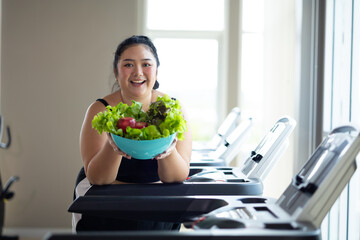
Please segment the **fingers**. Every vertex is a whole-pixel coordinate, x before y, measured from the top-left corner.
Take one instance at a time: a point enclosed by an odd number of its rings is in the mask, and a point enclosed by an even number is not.
[[[114,151],[115,152],[120,155],[128,159],[131,159],[131,156],[120,150],[113,140],[111,134],[109,133],[107,133],[108,139],[109,144],[111,145]]]
[[[117,147],[115,147],[114,150],[116,153],[128,159],[131,159],[131,156],[122,151]]]
[[[126,153],[121,151],[122,150],[119,150],[119,154],[124,157],[128,159],[131,159],[131,156],[127,154]]]
[[[167,150],[166,150],[162,153],[156,156],[155,159],[158,160],[166,158],[168,156],[175,150],[177,141],[177,137],[176,136],[172,143]]]

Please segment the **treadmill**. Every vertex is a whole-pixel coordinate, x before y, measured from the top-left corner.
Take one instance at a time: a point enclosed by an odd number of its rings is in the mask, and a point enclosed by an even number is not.
[[[356,157],[360,150],[360,135],[358,130],[351,126],[342,126],[335,129],[325,138],[302,168],[293,178],[291,182],[279,199],[251,196],[224,196],[152,197],[141,198],[137,197],[128,197],[111,210],[116,212],[117,216],[126,219],[146,219],[165,221],[175,221],[182,222],[186,227],[190,227],[194,230],[181,232],[159,231],[152,231],[136,232],[130,231],[120,232],[68,234],[49,234],[46,239],[50,240],[65,239],[128,239],[132,240],[139,239],[190,239],[201,240],[210,239],[214,240],[221,239],[227,240],[264,239],[321,239],[320,227],[324,218],[356,170]],[[110,209],[102,203],[103,214],[110,213]],[[133,208],[132,201],[136,201],[137,205],[142,207]],[[126,202],[131,204],[125,207]],[[184,206],[184,202],[189,203]]]
[[[288,138],[296,126],[296,121],[288,116],[284,116],[279,119],[261,141],[254,151],[251,152],[251,156],[243,163],[244,167],[243,172],[246,175],[253,172],[256,166],[260,164],[258,170],[263,174],[265,169],[270,170],[276,161],[268,161],[263,159],[267,153],[267,158],[274,159],[279,159],[289,145]],[[244,141],[246,135],[247,135],[252,124],[252,119],[250,118],[239,124],[239,126],[229,136],[221,147],[218,148],[217,151],[210,152],[205,156],[200,157],[193,154],[190,163],[190,167],[208,167],[213,166],[224,167],[229,166],[230,162],[238,155],[241,150],[241,145]],[[252,176],[253,177],[257,178],[255,170]],[[279,146],[283,149],[278,149]]]
[[[192,150],[195,151],[199,151],[203,152],[210,151],[215,151],[223,142],[226,138],[236,127],[240,118],[241,112],[239,108],[238,107],[234,107],[231,111],[226,117],[218,129],[216,133],[211,139],[211,140],[206,142],[194,141]]]
[[[248,118],[241,122],[222,142],[217,148],[213,150],[201,151],[192,151],[192,154],[190,162],[190,166],[227,166],[236,156],[240,152],[241,148],[240,146],[246,141],[248,134],[249,136],[250,129],[252,125],[252,119]]]
[[[216,231],[223,229],[242,232],[238,235],[245,237],[246,235],[253,236],[260,235],[255,232],[261,230],[261,234],[271,236],[273,240],[280,236],[286,236],[300,239],[321,239],[320,227],[323,220],[357,169],[356,158],[360,150],[360,135],[358,130],[351,126],[343,126],[334,129],[323,141],[310,158],[293,178],[290,184],[281,196],[277,200],[257,197],[246,197],[229,200],[227,206],[217,209],[210,213],[196,218],[191,224],[192,228],[201,230],[208,229],[213,229]]]
[[[144,200],[154,197],[184,196],[229,195],[246,195],[257,196],[262,195],[263,189],[262,182],[271,168],[285,150],[284,145],[286,146],[288,138],[295,126],[295,121],[288,117],[283,117],[277,122],[252,153],[241,168],[191,168],[191,173],[187,180],[182,183],[165,184],[163,183],[105,185],[99,186],[95,185],[91,186],[84,196],[78,197],[67,210],[72,213],[80,213],[83,217],[90,216],[102,216],[116,214],[116,206],[123,206],[130,211],[139,208],[138,204],[143,205],[149,205]],[[166,204],[167,199],[154,198],[157,202],[152,204],[150,209],[156,205],[161,208],[165,205],[172,208],[172,206]],[[175,203],[181,205],[185,208],[191,204],[191,198],[187,199],[180,199],[181,203]],[[206,213],[215,210],[211,207],[219,207],[219,205],[206,207]],[[257,163],[253,169],[244,174],[243,170],[254,166],[253,161]],[[258,177],[250,179],[249,175]],[[144,210],[143,216],[147,215]],[[138,200],[133,198],[138,196]],[[203,210],[197,213],[203,213]],[[200,205],[198,206],[203,209]]]

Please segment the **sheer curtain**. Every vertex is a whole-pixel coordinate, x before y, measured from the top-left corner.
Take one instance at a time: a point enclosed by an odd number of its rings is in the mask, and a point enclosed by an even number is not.
[[[359,1],[344,0],[340,1],[332,1],[328,0],[326,3],[326,34],[325,57],[325,77],[324,100],[324,126],[323,131],[325,135],[331,129],[339,125],[350,123],[360,128],[360,72],[359,68],[360,64],[360,5]],[[344,190],[339,198],[322,224],[323,239],[360,239],[360,174],[358,169],[349,184]],[[359,164],[359,155],[357,161]]]

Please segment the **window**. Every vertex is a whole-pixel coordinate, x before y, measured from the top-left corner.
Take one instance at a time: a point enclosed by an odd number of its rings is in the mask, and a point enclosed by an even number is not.
[[[241,100],[242,98],[241,108],[246,114],[254,118],[257,122],[263,120],[264,84],[263,82],[264,78],[264,0],[243,0],[242,31],[242,53],[241,60],[242,58],[241,75]],[[259,133],[260,137],[261,133]]]
[[[146,25],[149,30],[186,31],[222,31],[224,28],[224,0],[180,0],[173,1],[163,0],[147,0],[147,18]]]
[[[324,134],[336,126],[351,123],[356,126],[360,126],[360,71],[358,67],[360,64],[360,50],[358,42],[360,41],[360,5],[358,1],[332,1],[328,0],[326,3],[326,35],[325,58],[324,107],[324,125],[323,130]],[[360,174],[358,169],[348,185],[344,190],[339,198],[322,224],[322,229],[323,239],[360,239]],[[357,160],[359,161],[359,155]]]
[[[145,27],[144,31],[154,42],[158,50],[160,61],[160,66],[158,76],[160,84],[159,90],[164,92],[175,98],[179,99],[181,103],[186,109],[190,118],[191,126],[194,140],[207,140],[211,138],[215,132],[219,123],[223,117],[220,113],[225,104],[223,100],[223,90],[222,77],[224,65],[221,61],[224,52],[225,20],[225,5],[224,0],[175,0],[171,1],[165,0],[147,0],[145,3]]]

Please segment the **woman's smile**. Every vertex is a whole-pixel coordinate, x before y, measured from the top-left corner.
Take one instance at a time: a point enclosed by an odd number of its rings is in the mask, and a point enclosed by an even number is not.
[[[133,79],[129,81],[131,82],[131,83],[136,86],[144,84],[146,81],[146,79]]]

